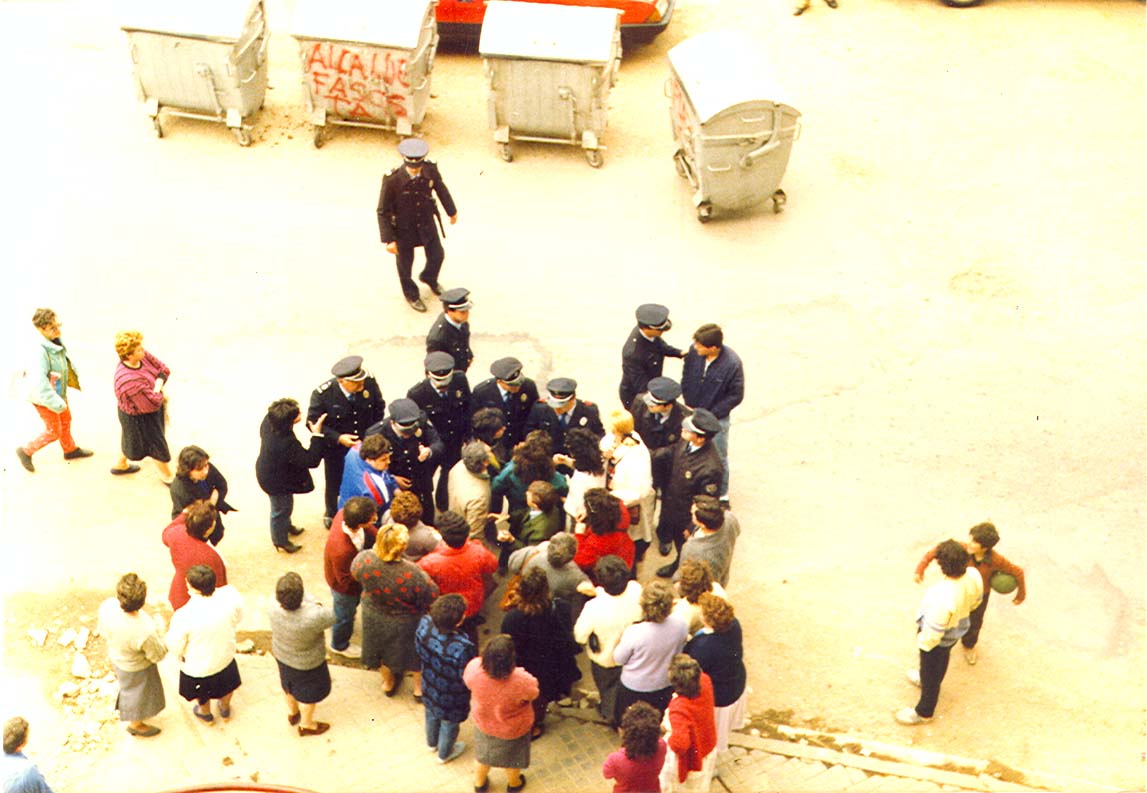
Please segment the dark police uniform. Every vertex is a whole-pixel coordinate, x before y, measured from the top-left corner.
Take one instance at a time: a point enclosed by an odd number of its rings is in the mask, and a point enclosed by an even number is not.
[[[546,401],[538,402],[532,409],[528,417],[526,428],[526,434],[536,429],[545,430],[552,437],[554,453],[566,454],[565,435],[568,430],[578,426],[589,430],[600,439],[605,433],[601,420],[599,408],[593,403],[576,399],[573,407],[566,415],[567,421],[563,424],[562,419]]]
[[[411,482],[410,491],[416,495],[423,507],[423,522],[433,526],[435,515],[433,496],[433,473],[444,452],[444,447],[437,431],[422,411],[415,406],[418,413],[413,432],[408,438],[396,431],[390,419],[394,416],[395,405],[393,403],[391,416],[368,429],[368,434],[380,433],[391,443],[391,458],[388,470],[393,476],[409,478]],[[418,461],[420,445],[429,447],[432,454],[424,461]],[[395,400],[396,404],[405,400]]]
[[[428,377],[408,390],[407,397],[417,403],[437,432],[443,445],[443,453],[438,462],[439,476],[436,492],[436,501],[439,509],[445,511],[448,504],[447,482],[449,471],[461,458],[461,449],[470,432],[470,389],[465,373],[456,371],[444,390],[440,392]]]
[[[684,542],[684,534],[692,525],[691,509],[693,497],[697,495],[709,495],[717,498],[724,469],[719,456],[711,438],[698,450],[690,452],[690,443],[684,439],[655,451],[652,457],[654,482],[658,484],[662,492],[660,517],[657,529],[658,538],[663,542],[673,542],[679,550]]]
[[[418,278],[436,290],[444,252],[439,236],[441,223],[435,193],[449,218],[457,214],[456,206],[434,162],[418,158],[423,169],[417,178],[412,177],[404,165],[394,169],[383,178],[377,209],[377,215],[381,241],[385,244],[397,242],[396,264],[403,292],[408,302],[420,299],[418,288],[412,278],[412,267],[415,247],[424,247],[427,263]],[[415,139],[407,139],[400,146],[400,150]]]
[[[473,355],[470,345],[471,328],[468,322],[461,323],[461,327],[456,327],[447,317],[444,310],[438,317],[428,333],[426,340],[426,348],[428,353],[436,351],[444,352],[452,356],[456,368],[463,372],[467,371],[473,360]],[[468,299],[469,291],[460,287],[445,292],[440,296],[445,309],[469,309],[472,305]]]
[[[661,415],[651,411],[644,400],[643,395],[639,394],[632,402],[629,409],[634,421],[635,430],[651,452],[670,445],[681,439],[682,421],[693,412],[676,400],[664,421],[660,421]]]
[[[661,338],[648,339],[640,332],[643,327],[667,331],[673,325],[668,319],[668,308],[655,304],[645,304],[637,308],[636,315],[638,325],[633,328],[623,347],[622,354],[622,377],[619,387],[619,394],[622,405],[630,405],[635,397],[646,389],[649,380],[662,376],[664,357],[682,358],[683,351],[670,345]]]
[[[336,377],[327,380],[312,392],[307,413],[307,422],[312,423],[325,413],[327,418],[323,426],[322,435],[325,441],[324,464],[325,486],[324,493],[326,517],[331,518],[336,514],[338,498],[347,448],[338,443],[338,436],[342,434],[355,434],[361,439],[365,437],[366,429],[383,418],[386,403],[375,378],[367,373],[364,382],[364,389],[356,394],[347,395],[340,386]],[[336,364],[336,369],[348,359]],[[358,360],[361,366],[361,358],[354,356]]]
[[[496,377],[486,380],[474,387],[471,397],[471,415],[480,409],[488,407],[501,409],[506,416],[506,431],[505,436],[507,445],[510,450],[525,437],[527,423],[531,410],[539,401],[538,388],[531,378],[524,378],[518,393],[509,393],[504,401]]]

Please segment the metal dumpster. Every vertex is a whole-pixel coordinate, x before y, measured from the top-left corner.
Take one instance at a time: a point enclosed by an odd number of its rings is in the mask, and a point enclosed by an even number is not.
[[[695,190],[693,198],[699,221],[708,222],[715,208],[738,211],[772,198],[774,212],[780,212],[787,198],[779,185],[785,171],[793,143],[799,132],[799,112],[789,105],[766,97],[778,95],[767,66],[756,54],[761,49],[736,32],[714,31],[689,38],[668,51],[671,75],[666,84],[673,133],[678,147],[674,158],[679,175],[688,179]]]
[[[430,94],[430,76],[438,43],[434,0],[298,0],[292,34],[299,44],[307,106],[314,129],[314,146],[322,147],[328,124],[394,130],[401,136],[410,136],[423,119]]]
[[[139,96],[153,122],[156,135],[162,137],[161,113],[223,122],[232,130],[242,147],[251,144],[250,128],[243,120],[263,106],[267,84],[266,50],[269,39],[262,0],[251,0],[246,4],[229,0],[197,0],[193,3],[170,0],[152,0],[134,5],[129,13],[130,21],[121,27],[127,34]]]
[[[521,2],[489,2],[483,24],[478,50],[485,60],[490,125],[504,161],[512,162],[511,140],[560,143],[581,146],[590,165],[599,168],[603,161],[599,140],[606,126],[609,91],[617,79],[621,56],[619,9]]]

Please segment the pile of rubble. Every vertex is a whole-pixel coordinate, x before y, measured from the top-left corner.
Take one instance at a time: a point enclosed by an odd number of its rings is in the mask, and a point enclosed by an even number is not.
[[[86,627],[62,627],[57,623],[51,629],[39,628],[29,630],[28,635],[33,644],[43,650],[73,654],[70,669],[72,679],[60,684],[53,695],[54,703],[68,714],[69,733],[63,745],[71,751],[92,752],[110,745],[119,718],[114,708],[118,687],[113,671],[100,672],[94,669],[88,653],[88,646],[97,635]],[[97,647],[92,647],[91,657],[97,657]]]

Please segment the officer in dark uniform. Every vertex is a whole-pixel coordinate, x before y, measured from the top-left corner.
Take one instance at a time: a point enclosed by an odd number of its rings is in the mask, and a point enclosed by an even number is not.
[[[391,458],[388,470],[395,478],[401,489],[411,491],[418,497],[423,509],[423,522],[433,526],[435,517],[433,497],[433,473],[444,452],[444,447],[436,429],[429,421],[426,415],[411,398],[396,399],[391,405],[387,418],[367,429],[367,434],[381,433],[391,444]]]
[[[380,237],[389,252],[395,255],[399,279],[405,299],[416,311],[427,311],[412,276],[414,248],[424,247],[426,263],[418,278],[438,296],[442,293],[438,280],[444,254],[438,231],[442,225],[435,194],[453,225],[457,219],[457,208],[435,164],[425,159],[429,149],[425,141],[418,138],[407,138],[399,144],[398,149],[405,162],[383,178],[377,210]]]
[[[452,356],[455,368],[465,373],[471,364],[473,357],[470,342],[469,312],[473,305],[469,297],[469,290],[462,288],[455,288],[443,292],[440,298],[443,306],[443,310],[428,333],[426,341],[427,352],[441,351]]]
[[[723,474],[723,466],[712,439],[722,429],[719,420],[707,410],[700,408],[683,422],[682,439],[675,444],[657,450],[652,457],[653,479],[662,492],[661,510],[657,530],[661,553],[666,556],[671,541],[679,553],[673,562],[658,569],[657,576],[671,577],[678,567],[680,551],[685,539],[685,533],[692,525],[691,510],[693,497],[697,495],[709,495],[717,498]]]
[[[548,399],[535,405],[532,409],[527,422],[527,432],[537,429],[542,429],[549,433],[553,441],[553,450],[555,454],[566,455],[565,436],[567,430],[574,427],[581,427],[590,431],[599,438],[605,435],[598,407],[593,403],[576,398],[576,381],[569,378],[554,378],[547,383]]]
[[[486,380],[474,387],[471,399],[472,414],[482,408],[489,407],[502,409],[506,419],[506,444],[510,450],[525,437],[527,421],[531,410],[539,399],[537,387],[533,380],[522,375],[522,364],[517,358],[508,357],[495,360],[489,369],[494,378]]]
[[[693,412],[677,400],[683,394],[680,385],[669,377],[656,377],[649,381],[645,393],[639,394],[632,402],[629,409],[634,421],[635,429],[651,452],[674,443],[681,438],[682,421]]]
[[[383,418],[386,404],[375,378],[362,368],[363,360],[362,356],[347,356],[334,365],[331,370],[334,377],[326,381],[312,392],[307,414],[307,423],[313,423],[323,414],[328,415],[322,430],[324,439],[325,511],[324,524],[328,529],[336,513],[346,451],[364,436],[366,429]]]
[[[470,432],[470,390],[465,373],[455,370],[455,359],[447,352],[435,351],[425,356],[424,365],[427,378],[408,390],[407,397],[415,402],[428,418],[431,424],[439,433],[444,449],[443,453],[437,464],[439,470],[435,498],[438,509],[445,512],[448,507],[447,479],[450,470],[461,458],[461,449]]]
[[[667,307],[656,304],[642,304],[635,311],[637,326],[633,329],[623,347],[622,356],[622,379],[618,389],[622,406],[629,406],[638,394],[646,390],[648,381],[662,375],[664,357],[682,358],[683,351],[663,341],[662,335],[672,327]]]

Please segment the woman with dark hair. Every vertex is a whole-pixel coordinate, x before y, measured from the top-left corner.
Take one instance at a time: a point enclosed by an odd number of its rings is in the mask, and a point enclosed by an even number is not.
[[[565,511],[575,523],[582,515],[585,492],[590,488],[606,488],[605,466],[598,438],[593,432],[583,427],[573,427],[566,432],[565,439],[566,449],[573,468],[573,473],[569,478],[569,491],[564,504]]]
[[[477,765],[474,780],[475,793],[486,793],[489,786],[488,774],[492,767],[507,769],[509,791],[515,793],[525,787],[526,779],[521,770],[530,767],[530,735],[535,715],[531,703],[539,694],[538,679],[517,665],[514,642],[508,635],[500,634],[491,639],[479,658],[472,659],[465,668],[463,680],[471,692],[471,713],[474,724],[474,736]]]
[[[671,614],[673,596],[669,584],[658,579],[648,583],[642,591],[640,602],[643,620],[625,629],[613,653],[613,661],[622,666],[617,708],[620,713],[635,701],[646,701],[663,713],[674,691],[668,677],[669,661],[680,652],[687,640],[687,626]]]
[[[257,483],[270,499],[270,527],[272,543],[277,550],[293,554],[302,548],[289,538],[302,534],[304,530],[293,525],[292,519],[294,495],[314,491],[314,485],[310,469],[317,467],[327,449],[321,432],[327,415],[322,415],[314,422],[308,422],[307,427],[311,434],[308,447],[304,448],[294,433],[294,426],[303,421],[300,406],[294,399],[285,398],[277,400],[270,405],[259,429],[261,444],[255,466]]]
[[[457,741],[460,724],[468,718],[470,710],[470,695],[463,679],[464,668],[477,654],[476,646],[460,628],[465,618],[466,601],[460,594],[450,593],[437,598],[431,606],[429,614],[422,617],[415,634],[415,647],[422,665],[426,737],[429,748],[436,750],[439,764],[446,764],[464,753],[466,743]]]
[[[183,448],[179,453],[176,475],[170,486],[170,493],[173,507],[171,515],[173,519],[194,501],[205,500],[211,503],[218,512],[215,529],[212,533],[210,540],[212,545],[217,545],[221,542],[225,528],[223,524],[222,515],[235,509],[226,500],[228,485],[226,479],[210,462],[209,456],[202,448],[193,445]]]
[[[629,524],[628,512],[617,498],[603,488],[592,488],[584,494],[583,524],[574,529],[580,545],[574,562],[592,578],[592,570],[598,559],[608,555],[617,555],[632,569],[635,558],[635,546],[627,531]]]
[[[679,791],[709,791],[716,764],[716,731],[714,713],[713,685],[696,660],[683,653],[673,656],[669,669],[669,678],[673,687],[673,696],[668,706],[665,721],[668,727],[666,738],[670,751],[662,768],[660,781],[663,793],[675,793]]]
[[[351,575],[362,587],[363,620],[362,641],[362,664],[369,669],[379,668],[382,677],[384,693],[391,698],[396,693],[406,672],[413,672],[413,696],[418,703],[422,697],[420,665],[415,649],[415,632],[421,616],[426,614],[439,592],[437,584],[415,564],[403,558],[408,542],[408,534],[404,525],[388,524],[379,531],[373,548],[361,551],[351,563]]]
[[[602,771],[605,779],[616,779],[612,793],[649,793],[654,790],[660,793],[659,775],[667,753],[667,744],[661,737],[661,717],[657,710],[645,702],[636,702],[628,707],[621,719],[622,748],[610,754],[605,761]]]
[[[190,601],[172,616],[166,642],[174,655],[180,659],[179,695],[187,701],[197,701],[192,714],[205,723],[215,722],[210,706],[212,700],[218,701],[218,714],[225,721],[231,718],[230,704],[233,693],[242,683],[235,659],[236,648],[235,631],[242,617],[242,600],[238,592],[227,586],[218,587],[215,573],[206,565],[195,565],[187,572],[186,583]]]
[[[268,608],[271,626],[271,648],[278,667],[280,682],[289,710],[287,720],[290,725],[297,726],[300,737],[319,735],[329,730],[331,724],[314,720],[315,706],[330,694],[331,679],[326,659],[325,631],[335,623],[334,611],[305,593],[302,578],[296,572],[288,572],[279,578],[275,592],[277,604]]]
[[[99,607],[98,618],[99,632],[105,639],[110,662],[119,684],[116,706],[121,721],[128,721],[127,732],[136,737],[150,737],[160,734],[160,728],[144,722],[162,711],[165,706],[165,696],[157,665],[167,654],[167,648],[153,619],[141,610],[146,602],[147,584],[134,573],[127,573],[118,580],[115,598],[109,598]]]
[[[713,684],[717,738],[716,755],[726,751],[731,730],[740,728],[744,722],[747,697],[747,674],[743,657],[743,645],[741,625],[735,616],[733,607],[723,598],[706,592],[699,597],[703,627],[685,646],[684,653],[696,659]]]
[[[586,603],[574,626],[574,639],[587,647],[592,676],[600,697],[599,711],[611,727],[618,724],[617,696],[622,668],[613,658],[613,654],[626,628],[642,619],[641,599],[642,587],[637,581],[631,579],[629,567],[618,556],[608,555],[597,561],[594,570],[598,585],[593,591],[594,596]]]
[[[534,430],[514,450],[511,460],[494,479],[491,486],[492,499],[505,496],[507,503],[507,511],[511,513],[527,508],[526,490],[533,481],[548,481],[561,498],[568,494],[568,484],[565,476],[555,470],[551,449],[552,442],[549,435],[543,430]]]
[[[121,456],[117,464],[110,469],[113,476],[138,472],[140,468],[129,461],[151,458],[164,484],[171,485],[172,476],[169,466],[171,455],[165,436],[165,397],[163,391],[170,374],[170,368],[142,347],[143,335],[136,330],[116,333],[115,349],[120,362],[116,369],[113,382],[121,428]]]
[[[518,659],[523,668],[538,680],[540,693],[533,703],[535,718],[530,738],[535,739],[543,734],[547,703],[568,697],[571,684],[582,677],[576,662],[577,646],[573,640],[568,609],[555,609],[551,600],[547,577],[544,571],[535,567],[523,573],[511,610],[503,618],[501,630],[513,639]]]
[[[187,572],[195,565],[205,565],[214,571],[217,586],[225,586],[227,582],[226,568],[221,556],[209,543],[217,527],[217,511],[211,503],[206,501],[198,501],[191,504],[163,530],[162,541],[169,549],[174,571],[169,591],[169,601],[174,611],[188,603],[189,596],[186,583]]]

